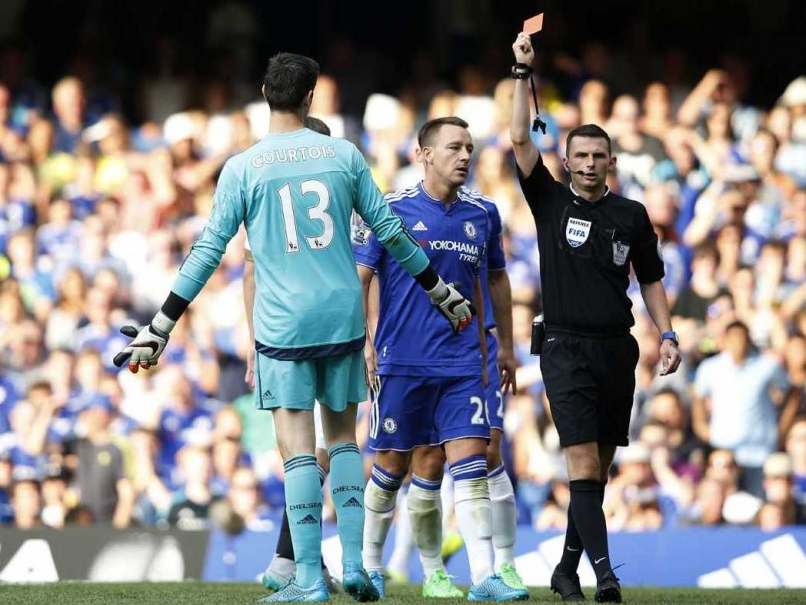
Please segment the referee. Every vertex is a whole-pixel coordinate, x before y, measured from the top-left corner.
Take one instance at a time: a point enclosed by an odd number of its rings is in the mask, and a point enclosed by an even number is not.
[[[511,76],[516,79],[511,124],[511,135],[521,186],[537,225],[546,337],[542,347],[541,368],[550,407],[566,458],[571,492],[566,539],[562,558],[552,576],[551,587],[566,601],[584,600],[576,570],[584,547],[597,576],[596,602],[621,602],[621,588],[611,566],[602,502],[609,469],[617,446],[628,445],[628,430],[635,385],[634,374],[639,355],[637,342],[629,333],[634,322],[627,293],[632,265],[647,309],[660,333],[661,376],[675,372],[680,362],[676,335],[672,330],[667,300],[661,281],[664,275],[662,252],[644,206],[610,192],[606,184],[607,173],[616,166],[607,132],[595,125],[583,125],[569,132],[563,164],[571,179],[570,188],[553,180],[530,136],[529,81],[535,56],[529,35],[520,32],[513,46],[516,63]]]

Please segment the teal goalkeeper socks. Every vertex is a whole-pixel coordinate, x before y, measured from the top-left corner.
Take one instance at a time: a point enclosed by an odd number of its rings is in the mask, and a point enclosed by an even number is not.
[[[292,457],[284,463],[285,477],[286,508],[296,562],[296,583],[303,588],[309,588],[322,577],[321,566],[321,530],[322,494],[318,469],[315,456],[306,454]]]
[[[352,563],[362,564],[362,553],[364,518],[364,478],[362,457],[356,444],[339,444],[329,450],[330,466],[330,486],[333,503],[337,517],[339,535],[343,551],[343,564]]]

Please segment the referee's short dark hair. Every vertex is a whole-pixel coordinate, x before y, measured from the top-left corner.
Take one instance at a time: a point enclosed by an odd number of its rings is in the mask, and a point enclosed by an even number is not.
[[[442,127],[446,125],[458,126],[468,130],[468,123],[464,120],[454,115],[449,117],[444,117],[431,120],[422,125],[418,132],[417,138],[420,149],[430,145]]]
[[[570,131],[566,140],[566,157],[570,156],[570,148],[573,138],[578,137],[601,138],[606,140],[608,149],[608,154],[612,156],[612,151],[611,140],[606,131],[597,125],[593,124],[586,124],[577,127]]]

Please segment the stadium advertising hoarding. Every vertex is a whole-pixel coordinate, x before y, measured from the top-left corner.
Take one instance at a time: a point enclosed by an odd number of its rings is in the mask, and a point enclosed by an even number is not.
[[[610,533],[609,541],[614,564],[625,563],[617,572],[625,586],[743,588],[806,588],[806,527],[791,527],[775,532],[764,532],[755,528],[720,528],[678,528],[639,533]],[[235,539],[217,531],[211,534],[203,576],[207,581],[257,581],[268,563],[277,536],[275,532],[246,532]],[[518,570],[528,586],[548,586],[552,570],[560,558],[565,534],[557,532],[538,532],[520,526],[516,548]],[[326,525],[323,552],[325,560],[334,576],[340,576],[341,550],[335,528]],[[448,572],[456,577],[456,583],[469,584],[467,557],[463,549],[447,562]],[[595,577],[587,558],[583,557],[579,572],[583,585],[595,586]],[[410,578],[414,583],[422,580],[416,549],[410,560]],[[386,543],[384,561],[388,560],[394,545],[394,528]]]
[[[146,530],[117,530],[101,527],[89,527],[58,530],[28,530],[0,529],[0,583],[39,583],[63,580],[84,580],[100,582],[176,581],[200,578],[208,542],[208,531]]]
[[[208,581],[258,581],[266,566],[277,537],[277,530],[265,532],[245,532],[236,538],[219,531],[201,531],[117,530],[93,527],[58,530],[0,530],[0,582],[18,583],[53,582],[60,580],[84,580],[102,582],[173,581],[200,579]],[[617,572],[626,586],[728,588],[806,588],[806,528],[792,527],[773,532],[732,527],[728,528],[679,528],[639,533],[611,533],[609,539],[615,564],[625,563]],[[520,528],[516,562],[525,583],[530,586],[548,586],[550,575],[561,555],[564,534]],[[323,553],[334,576],[340,576],[341,549],[335,527],[326,525]],[[460,583],[469,584],[467,559],[463,549],[448,561],[448,570]],[[579,570],[583,585],[595,586],[595,575],[584,556]],[[410,576],[413,583],[422,581],[416,549],[410,560]],[[394,529],[386,546],[386,561],[394,545]]]

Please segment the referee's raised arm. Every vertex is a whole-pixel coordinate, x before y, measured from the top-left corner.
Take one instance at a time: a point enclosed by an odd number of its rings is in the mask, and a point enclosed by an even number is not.
[[[529,81],[531,77],[534,54],[530,36],[525,33],[521,32],[514,43],[513,48],[516,63],[513,67],[512,74],[515,79],[514,94],[510,129],[510,133],[517,164],[524,179],[529,177],[540,156],[539,151],[532,141],[530,135]]]

